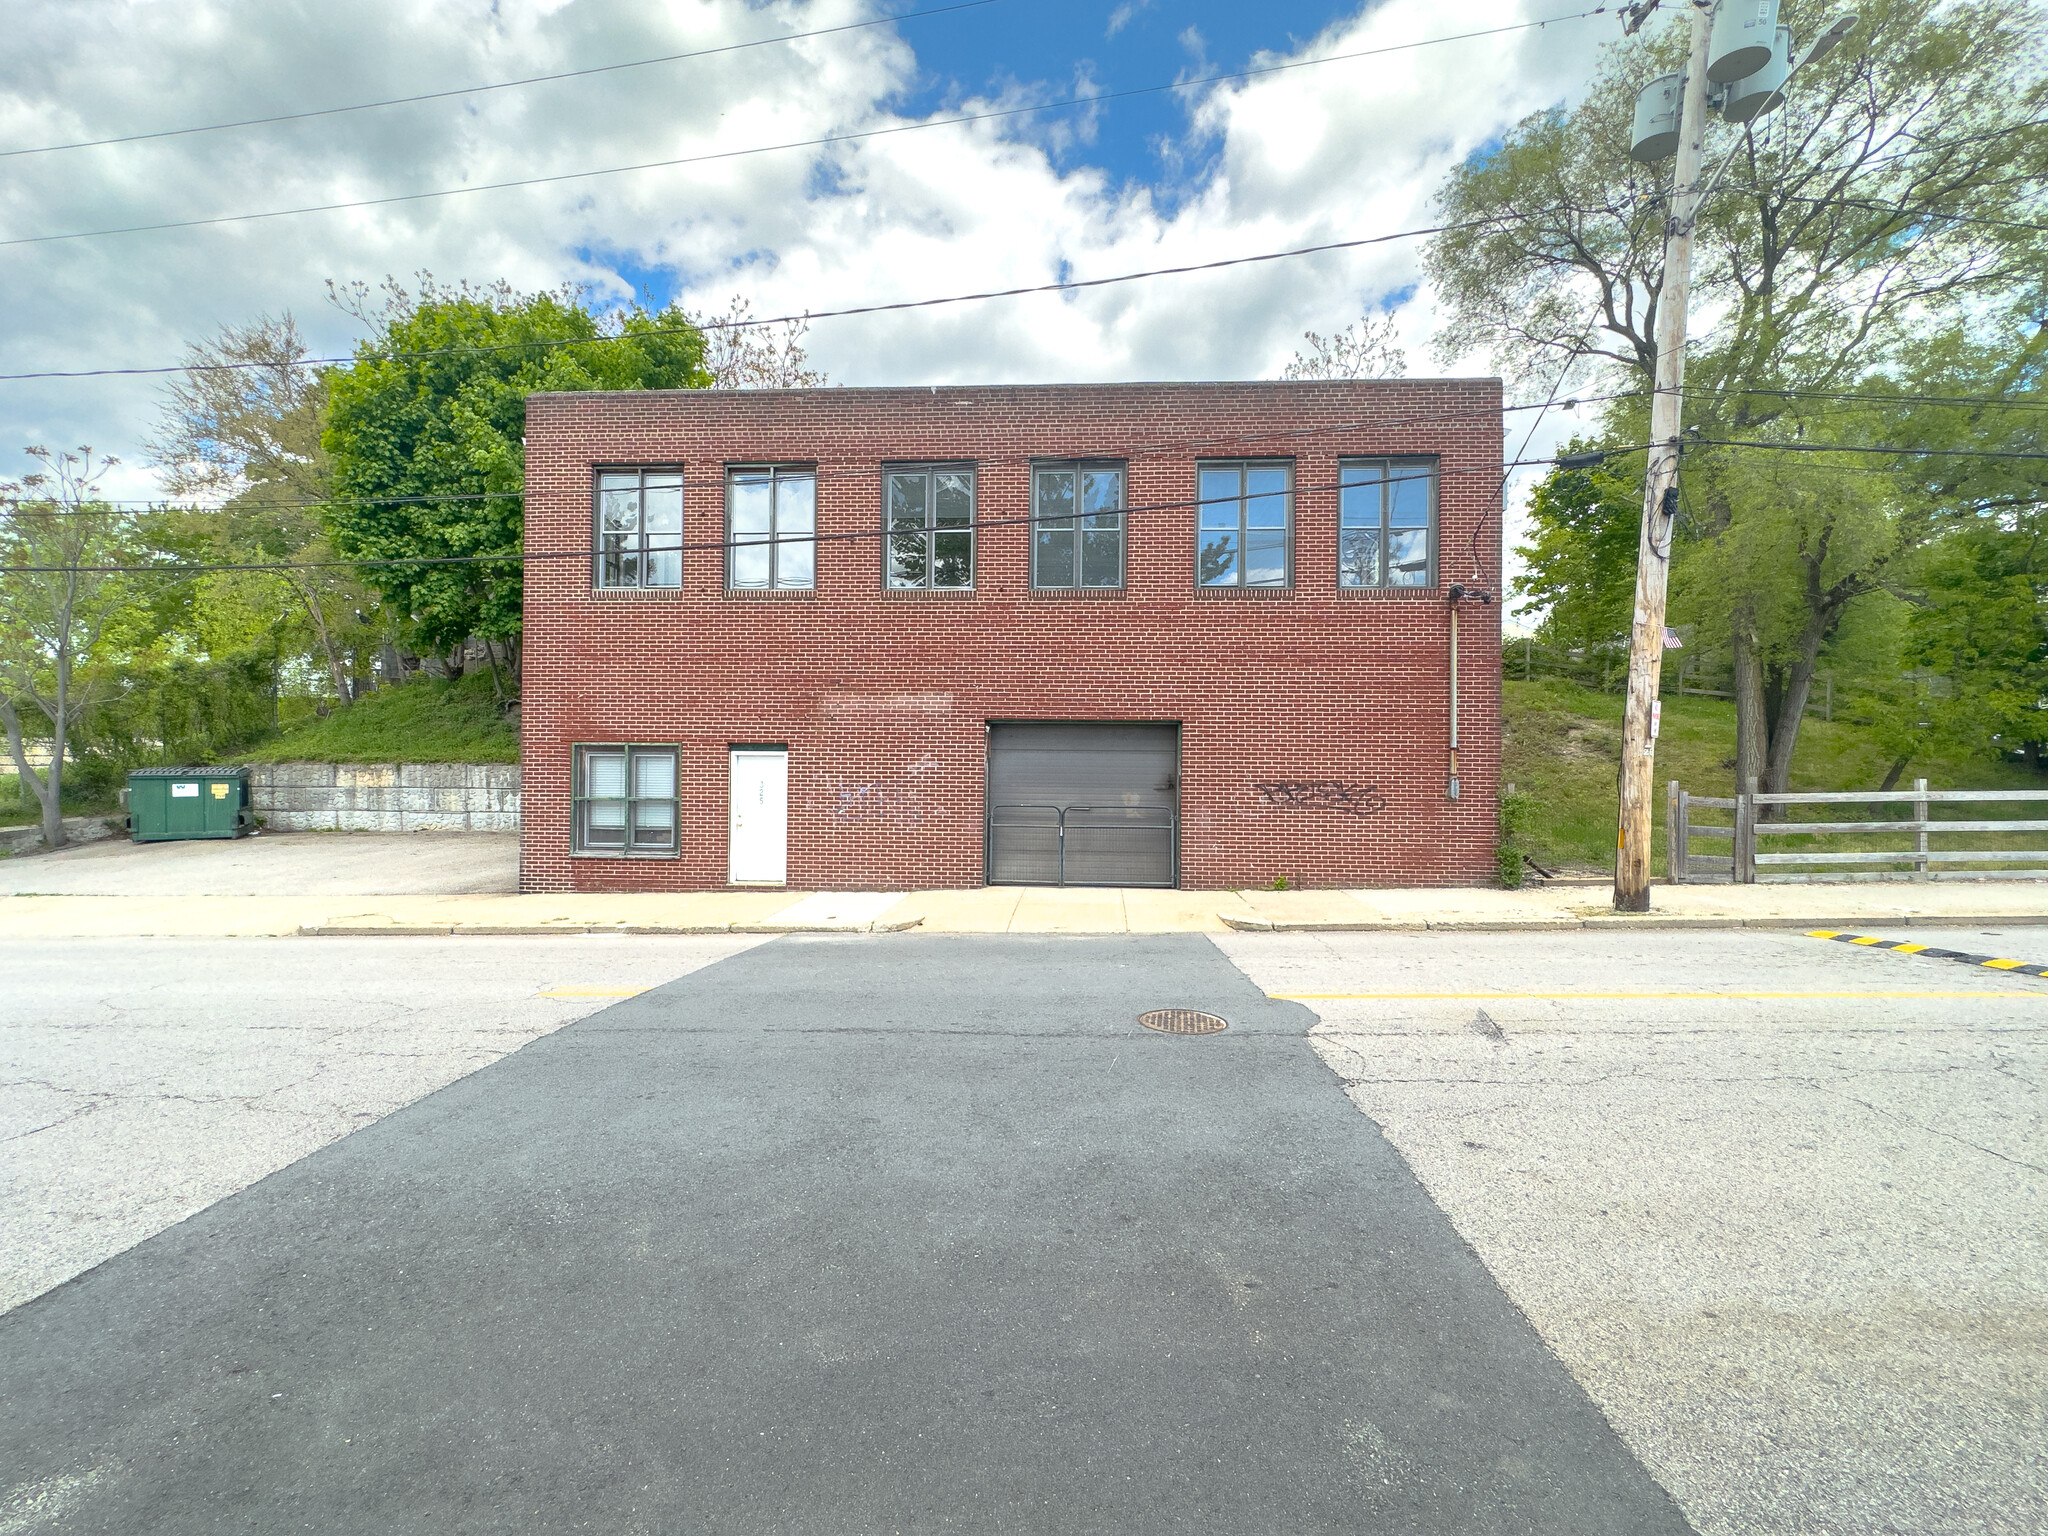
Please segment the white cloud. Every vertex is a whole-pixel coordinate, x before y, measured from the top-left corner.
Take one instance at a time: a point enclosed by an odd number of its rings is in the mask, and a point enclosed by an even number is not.
[[[1180,147],[1203,172],[1168,196],[1092,169],[1072,112],[1036,128],[982,123],[539,187],[199,229],[0,249],[0,291],[8,295],[0,370],[165,364],[220,325],[290,308],[322,351],[346,351],[355,325],[322,303],[323,280],[431,271],[539,288],[572,277],[630,296],[613,263],[676,271],[692,307],[716,307],[737,290],[766,315],[1119,273],[1423,226],[1444,171],[1515,120],[1580,88],[1607,33],[1588,22],[1303,69],[1199,93]],[[0,186],[0,238],[171,220],[590,169],[899,124],[890,104],[916,80],[915,34],[882,27],[687,62],[392,109],[8,161]],[[642,57],[866,18],[865,0],[619,6],[586,0],[361,0],[345,8],[305,0],[31,0],[0,63],[0,145],[26,145],[296,110]],[[1272,376],[1311,328],[1328,331],[1420,281],[1419,242],[1092,290],[818,324],[813,360],[848,384]],[[88,443],[138,462],[156,399],[148,379],[0,385],[0,474],[19,472],[21,443]],[[1485,0],[1452,13],[1420,0],[1387,0],[1313,38],[1294,57],[1380,47],[1552,13],[1556,5]],[[1421,290],[1400,312],[1413,372],[1426,371],[1431,299]],[[132,468],[122,493],[147,494],[149,477]]]
[[[1128,0],[1114,7],[1107,20],[1105,36],[1112,39],[1129,24],[1141,11],[1150,9],[1153,0]]]

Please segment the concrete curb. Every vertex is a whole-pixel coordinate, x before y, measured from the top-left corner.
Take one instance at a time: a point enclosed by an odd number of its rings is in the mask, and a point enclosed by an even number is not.
[[[1396,920],[1320,921],[1273,920],[1218,913],[1218,919],[1229,929],[1246,932],[1546,932],[1580,930],[1781,930],[1927,927],[2048,926],[2048,914],[1983,914],[1962,916],[1865,914],[1852,918],[1818,916],[1749,918],[1686,914],[1607,915],[1552,918],[1418,921]]]
[[[771,935],[829,933],[896,933],[922,926],[923,917],[894,922],[877,922],[861,925],[707,924],[685,925],[578,923],[507,925],[402,924],[362,925],[302,925],[297,932],[300,937],[468,936],[518,936],[616,934],[659,936],[738,934]]]

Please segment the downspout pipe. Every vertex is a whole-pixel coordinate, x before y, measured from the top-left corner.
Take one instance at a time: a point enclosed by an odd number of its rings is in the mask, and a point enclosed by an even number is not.
[[[1449,768],[1446,798],[1453,801],[1460,799],[1461,789],[1459,763],[1460,740],[1459,605],[1467,596],[1487,605],[1493,601],[1493,594],[1478,588],[1469,589],[1462,584],[1454,584],[1448,589],[1449,624]]]

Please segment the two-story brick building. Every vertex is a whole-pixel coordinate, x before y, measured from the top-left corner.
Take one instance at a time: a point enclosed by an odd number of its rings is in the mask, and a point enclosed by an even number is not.
[[[819,890],[1043,883],[1182,886],[1476,884],[1493,877],[1500,734],[1499,605],[1500,548],[1501,402],[1496,379],[541,394],[528,402],[521,884],[528,890],[668,890],[760,883]]]

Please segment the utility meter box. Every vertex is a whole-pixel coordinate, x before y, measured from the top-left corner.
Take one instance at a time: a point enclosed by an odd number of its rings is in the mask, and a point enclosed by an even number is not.
[[[239,768],[148,768],[129,771],[125,796],[132,842],[241,837],[254,829],[248,798],[249,769]]]

